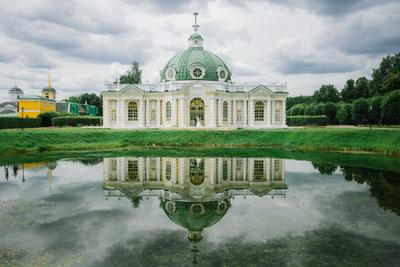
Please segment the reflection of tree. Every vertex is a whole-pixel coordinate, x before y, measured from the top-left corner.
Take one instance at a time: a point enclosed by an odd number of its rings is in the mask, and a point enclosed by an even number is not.
[[[9,166],[4,165],[6,166],[4,166],[5,174],[5,179],[8,180],[9,178]]]
[[[312,162],[312,166],[317,170],[323,175],[331,175],[335,172],[338,167],[337,165],[331,164],[324,164]]]
[[[13,165],[13,176],[16,177],[17,177],[18,173],[19,167],[18,165]]]
[[[341,167],[344,176],[347,181],[355,181],[358,183],[366,183],[370,186],[370,190],[371,196],[376,198],[380,207],[384,208],[385,210],[389,210],[396,213],[396,214],[400,215],[400,173],[385,171],[381,171],[369,169],[354,167]]]
[[[132,203],[134,208],[138,208],[141,200],[142,200],[142,197],[140,196],[134,196],[136,197],[132,197],[131,200]]]
[[[102,163],[103,159],[101,158],[90,158],[86,159],[83,159],[77,160],[81,163],[86,166],[96,165],[100,163]]]

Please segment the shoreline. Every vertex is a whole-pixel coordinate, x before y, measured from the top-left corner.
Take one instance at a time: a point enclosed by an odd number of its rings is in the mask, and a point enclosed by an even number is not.
[[[85,128],[51,128],[0,130],[0,150],[4,156],[13,156],[51,151],[55,152],[70,151],[87,151],[121,149],[150,148],[172,148],[177,149],[181,148],[200,147],[206,149],[220,148],[259,149],[287,149],[299,151],[326,152],[337,152],[355,154],[374,154],[390,156],[400,156],[400,131],[396,129],[384,129],[374,128],[372,130],[360,128],[316,128],[295,128],[264,130],[233,130],[229,131],[207,130],[196,131],[190,130],[173,130],[165,131],[157,129],[139,130],[120,130]]]

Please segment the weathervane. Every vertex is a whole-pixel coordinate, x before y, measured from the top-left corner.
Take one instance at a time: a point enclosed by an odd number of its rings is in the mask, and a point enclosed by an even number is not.
[[[195,20],[194,26],[193,24],[192,26],[195,32],[197,32],[197,31],[200,26],[200,25],[197,24],[197,20],[198,12],[195,12],[193,13]]]

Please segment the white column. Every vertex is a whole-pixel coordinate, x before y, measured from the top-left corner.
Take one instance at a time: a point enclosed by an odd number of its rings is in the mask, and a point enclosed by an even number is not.
[[[151,126],[150,123],[150,100],[145,100],[146,104],[146,105],[145,109],[146,107],[145,113],[146,111],[146,127],[150,127]]]
[[[248,114],[247,101],[246,98],[243,102],[243,117],[244,115],[243,120],[244,126],[248,126]]]
[[[139,101],[139,121],[140,127],[145,127],[145,116],[144,101],[145,100],[141,99]]]
[[[271,110],[272,108],[271,115],[271,122],[273,128],[275,125],[275,102],[272,98]]]
[[[222,184],[222,179],[223,181],[222,176],[222,158],[218,158],[217,165],[218,165],[217,168],[218,175],[217,176],[217,182],[218,186],[220,184]]]
[[[177,174],[176,172],[177,168],[177,159],[175,158],[174,157],[171,161],[171,180],[174,185],[177,183]]]
[[[107,99],[103,99],[103,127],[109,127],[109,122],[110,118],[109,111],[109,105],[110,107],[109,100]]]
[[[185,160],[184,158],[180,158],[179,161],[179,184],[182,185],[184,184],[184,180],[185,178],[184,174]]]
[[[176,126],[176,115],[177,117],[176,110],[176,100],[173,96],[171,103],[171,124],[172,126]]]
[[[223,126],[223,99],[221,98],[219,98],[218,105],[218,126],[221,127]]]
[[[254,160],[255,159],[251,158],[249,160],[249,181],[251,182],[253,181],[254,169]]]
[[[272,117],[272,102],[270,98],[267,102],[268,103],[267,110],[268,110],[267,121],[268,126],[271,127],[272,125],[271,121]]]
[[[117,127],[121,127],[121,117],[122,119],[121,110],[121,101],[119,98],[117,101],[116,113],[117,111],[116,118],[117,116],[116,120],[117,119],[116,125]]]
[[[247,160],[245,157],[243,160],[243,180],[246,181],[247,179]]]
[[[126,104],[126,100],[121,100],[121,127],[126,127],[127,121],[127,115]]]
[[[185,112],[184,101],[184,97],[180,97],[182,98],[179,98],[179,127],[185,127],[185,117],[184,110]]]
[[[236,104],[236,100],[233,100],[232,113],[233,114],[232,118],[233,122],[232,121],[232,126],[236,128],[237,126],[237,116],[236,112],[237,112]]]
[[[282,101],[282,127],[288,126],[286,124],[286,99]]]
[[[139,169],[139,178],[142,183],[145,179],[145,158],[141,157],[140,157],[138,161]]]
[[[212,188],[214,187],[215,183],[215,176],[216,170],[215,166],[216,160],[215,158],[211,158],[209,159],[210,165],[210,184]]]
[[[209,121],[209,125],[207,125],[207,127],[211,127],[214,128],[215,126],[215,99],[216,98],[212,97],[210,99],[210,110],[209,115],[210,113]]]
[[[161,112],[162,114],[161,107],[161,101],[159,98],[157,101],[157,109],[156,107],[157,115],[156,119],[157,123],[157,127],[160,127],[161,125]]]
[[[249,113],[249,127],[254,127],[254,100],[251,99],[249,103],[250,104]]]

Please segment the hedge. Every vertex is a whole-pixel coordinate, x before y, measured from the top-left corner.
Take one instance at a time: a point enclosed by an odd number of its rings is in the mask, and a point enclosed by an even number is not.
[[[287,116],[287,120],[286,121],[288,126],[299,126],[312,125],[325,126],[328,124],[329,120],[327,116],[323,115],[319,116]]]
[[[102,117],[86,116],[62,116],[60,117],[56,117],[52,119],[52,125],[55,126],[99,126],[101,122]]]
[[[39,118],[28,118],[8,117],[0,117],[0,129],[22,128],[33,128],[40,127],[41,125],[41,119]]]
[[[52,119],[56,117],[66,116],[70,116],[72,115],[68,113],[56,112],[46,112],[39,114],[39,116],[37,116],[41,118],[41,126],[43,127],[47,127],[52,126]]]

